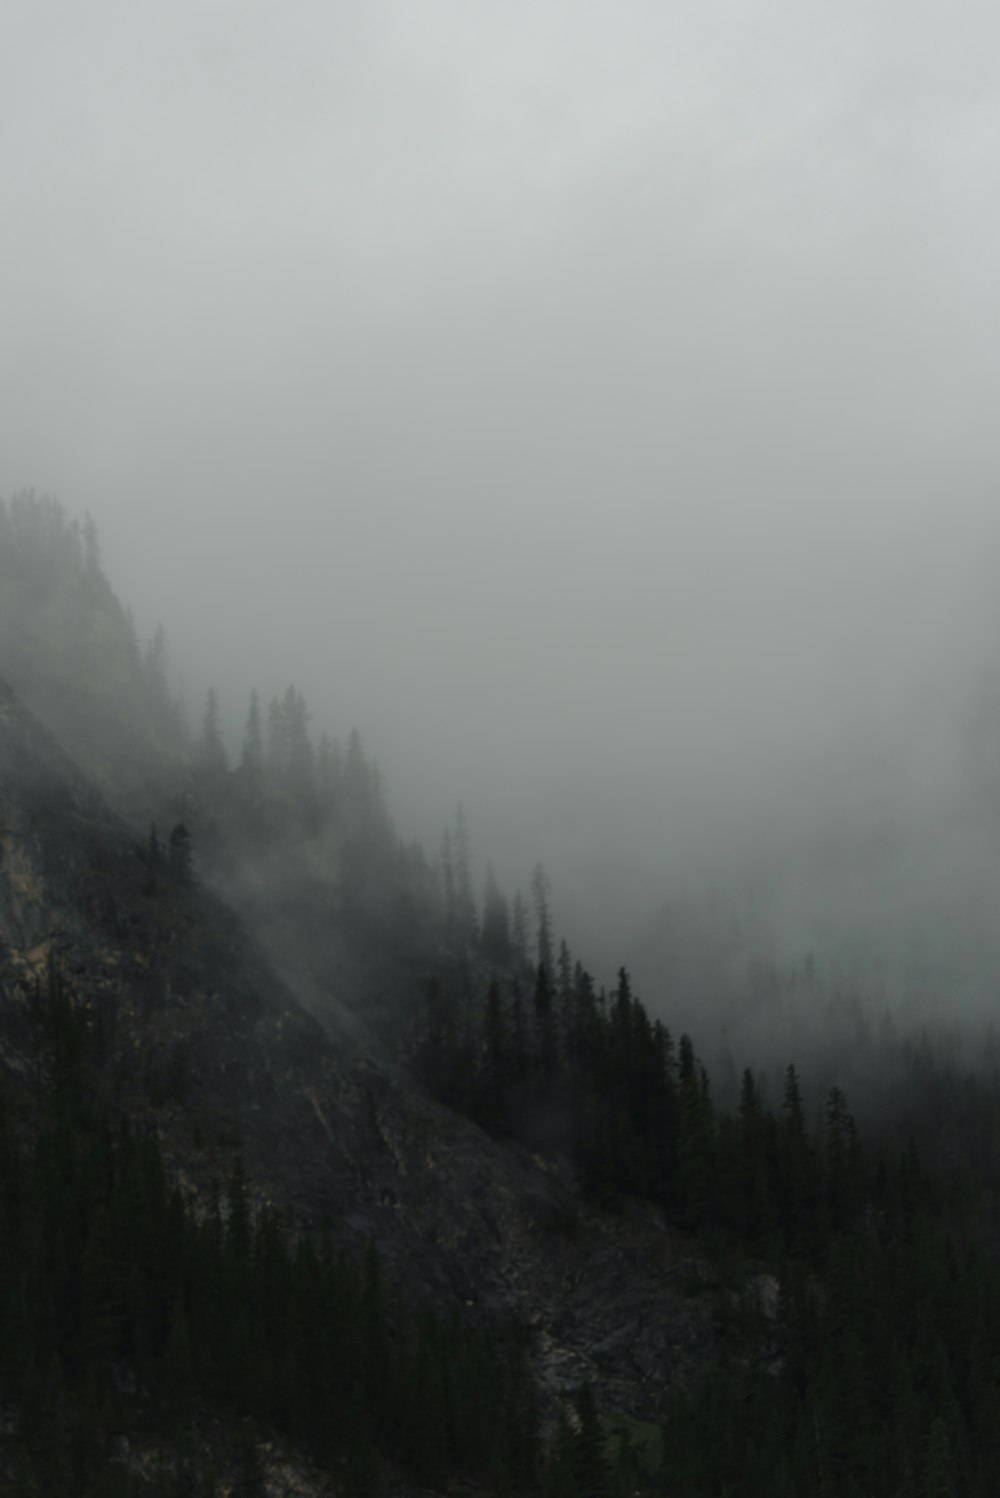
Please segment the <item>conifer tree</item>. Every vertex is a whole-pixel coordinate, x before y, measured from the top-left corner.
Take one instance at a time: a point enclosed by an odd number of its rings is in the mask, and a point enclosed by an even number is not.
[[[147,698],[151,716],[157,729],[167,738],[174,741],[181,737],[181,718],[178,708],[171,695],[169,680],[169,663],[166,631],[161,622],[157,627],[153,637],[147,648],[144,661],[144,675]]]
[[[633,1020],[633,1005],[630,983],[627,971],[623,966],[618,973],[618,981],[611,1016],[611,1037],[618,1084],[624,1096],[628,1097],[633,1081],[633,1047],[632,1042]]]
[[[507,902],[497,885],[492,865],[488,863],[486,871],[483,901],[483,913],[481,943],[483,954],[487,959],[502,965],[509,959],[511,948],[509,917]]]
[[[677,1196],[680,1219],[685,1226],[697,1228],[705,1224],[710,1212],[714,1178],[712,1155],[713,1118],[705,1074],[696,1059],[690,1037],[684,1034],[679,1042],[678,1099]]]
[[[515,979],[513,983],[510,1011],[510,1075],[512,1084],[516,1086],[523,1085],[529,1077],[531,1065],[526,1014],[519,982]]]
[[[85,518],[83,528],[83,564],[84,579],[92,587],[102,580],[101,551],[98,529],[92,515],[88,512]]]
[[[860,1167],[856,1128],[847,1107],[846,1098],[839,1087],[833,1086],[828,1093],[826,1111],[825,1157],[826,1170],[827,1202],[831,1229],[836,1232],[849,1228],[856,1206]]]
[[[200,737],[196,747],[196,762],[204,772],[214,775],[224,775],[227,769],[226,753],[219,726],[219,700],[214,687],[210,687],[207,693],[205,710]]]
[[[557,987],[560,1011],[564,1024],[571,1008],[573,991],[573,964],[567,942],[563,938],[560,942],[557,964],[558,982]]]
[[[509,1042],[506,1019],[497,981],[492,981],[489,987],[484,1018],[482,1109],[487,1127],[500,1128],[506,1123],[509,1063]]]
[[[553,1001],[553,993],[544,964],[538,963],[533,998],[535,1037],[535,1051],[540,1086],[544,1089],[550,1088],[556,1074],[558,1063],[558,1046],[557,1027]]]
[[[276,696],[270,700],[268,708],[266,760],[268,777],[273,789],[281,791],[285,785],[288,762],[288,749],[286,725],[281,703]]]
[[[241,763],[247,789],[251,799],[255,799],[261,792],[264,773],[264,746],[258,693],[255,688],[251,694],[242,752]]]
[[[787,1243],[802,1250],[807,1247],[812,1227],[814,1183],[810,1145],[806,1135],[805,1116],[798,1074],[794,1065],[789,1064],[786,1070],[781,1116],[781,1148],[779,1168],[779,1209]]]
[[[338,818],[340,807],[341,786],[343,771],[342,759],[339,744],[325,731],[320,738],[317,754],[316,776],[320,815],[324,824],[330,824]]]
[[[511,910],[511,944],[512,956],[520,965],[525,966],[528,962],[528,926],[526,905],[520,890],[515,893]]]
[[[472,887],[470,841],[467,821],[462,803],[459,802],[456,809],[454,834],[452,842],[454,881],[454,924],[457,937],[464,944],[468,945],[476,941],[477,927],[477,915]]]
[[[287,761],[287,788],[300,814],[304,818],[307,828],[314,831],[317,817],[315,757],[308,730],[309,714],[304,697],[294,686],[288,686],[282,705]]]
[[[348,837],[366,839],[370,834],[376,796],[371,769],[366,757],[359,732],[356,728],[351,730],[344,762],[342,787],[346,828]]]
[[[453,852],[453,840],[450,828],[443,833],[439,864],[441,873],[443,904],[443,921],[446,934],[449,938],[453,938],[457,931],[458,924]]]
[[[784,1129],[789,1140],[797,1145],[803,1144],[805,1137],[805,1119],[800,1085],[796,1069],[792,1063],[786,1067],[784,1094],[782,1108]]]
[[[547,972],[552,970],[553,962],[549,896],[550,896],[550,883],[540,862],[535,865],[531,882],[531,888],[535,911],[537,958],[538,963],[545,967]]]

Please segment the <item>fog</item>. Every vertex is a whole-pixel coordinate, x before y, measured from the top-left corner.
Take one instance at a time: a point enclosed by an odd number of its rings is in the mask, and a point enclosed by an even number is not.
[[[1000,24],[986,5],[651,3],[321,4],[14,4],[0,61],[0,156],[6,201],[0,293],[0,493],[33,485],[99,522],[107,571],[147,637],[162,619],[194,719],[214,683],[237,745],[250,691],[303,690],[317,729],[359,729],[383,768],[398,829],[434,847],[458,799],[466,805],[480,868],[488,855],[511,893],[542,858],[553,880],[555,925],[596,965],[629,961],[629,943],[662,904],[722,879],[790,951],[847,928],[871,949],[937,914],[989,923],[994,853],[988,723],[998,644],[995,420],[1000,104],[992,75]]]

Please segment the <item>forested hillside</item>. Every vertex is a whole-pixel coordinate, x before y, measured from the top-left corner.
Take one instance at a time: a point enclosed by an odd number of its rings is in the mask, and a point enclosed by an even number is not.
[[[698,1037],[646,1008],[623,966],[608,992],[558,938],[543,864],[509,900],[488,869],[481,899],[474,886],[470,830],[461,807],[432,854],[398,835],[378,768],[355,728],[315,732],[304,696],[292,685],[250,700],[241,743],[226,743],[213,690],[193,730],[175,700],[163,632],[143,647],[103,573],[96,529],[71,523],[56,502],[20,495],[0,510],[0,794],[0,1480],[12,1494],[281,1494],[282,1469],[302,1473],[299,1492],[600,1497],[993,1498],[1000,1469],[1000,1069],[988,1041],[890,1020],[864,982],[840,992],[806,959],[780,966],[750,954],[736,993],[776,1018],[767,1066],[702,1064]],[[811,1041],[807,1083],[781,1015],[831,1012],[836,1049]],[[863,1106],[852,1114],[851,1079],[863,1081]]]

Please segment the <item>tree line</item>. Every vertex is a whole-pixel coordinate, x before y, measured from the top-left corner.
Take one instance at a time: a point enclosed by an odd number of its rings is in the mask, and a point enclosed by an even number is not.
[[[656,1458],[632,1468],[629,1491],[711,1498],[825,1494],[832,1498],[983,1498],[994,1492],[1000,1461],[1000,1266],[994,1240],[999,1180],[995,1153],[1000,1100],[999,1077],[961,1075],[923,1050],[913,1056],[915,1124],[925,1102],[925,1151],[912,1133],[888,1128],[863,1142],[840,1087],[831,1087],[820,1116],[809,1123],[795,1066],[787,1066],[780,1104],[769,1109],[752,1072],[745,1069],[737,1108],[716,1108],[710,1082],[687,1034],[675,1042],[660,1021],[651,1022],[622,969],[613,995],[596,994],[591,978],[564,953],[555,983],[540,963],[528,998],[517,980],[491,982],[483,1002],[429,984],[413,1039],[415,1066],[432,1092],[494,1133],[570,1157],[585,1195],[614,1212],[631,1196],[655,1202],[677,1229],[700,1244],[722,1293],[722,1360],[694,1387],[672,1391]],[[587,1487],[563,1490],[611,1494],[623,1479],[603,1447]],[[776,1303],[762,1309],[755,1286],[765,1273],[773,1278]]]

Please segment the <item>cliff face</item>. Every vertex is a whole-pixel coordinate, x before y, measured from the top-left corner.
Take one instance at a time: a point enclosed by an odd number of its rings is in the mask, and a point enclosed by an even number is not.
[[[330,1214],[350,1253],[375,1240],[390,1276],[441,1307],[458,1303],[476,1318],[514,1317],[533,1328],[534,1361],[545,1390],[593,1380],[606,1407],[656,1419],[668,1386],[712,1355],[711,1307],[675,1287],[685,1250],[652,1209],[607,1219],[583,1205],[562,1168],[506,1147],[330,1038],[275,975],[262,952],[229,908],[180,872],[116,815],[46,731],[0,683],[0,1062],[29,1114],[32,1099],[50,1084],[46,1054],[31,1012],[51,964],[57,965],[100,1039],[97,1084],[113,1106],[158,1129],[171,1171],[196,1203],[241,1152],[256,1197],[284,1204],[304,1226]]]

